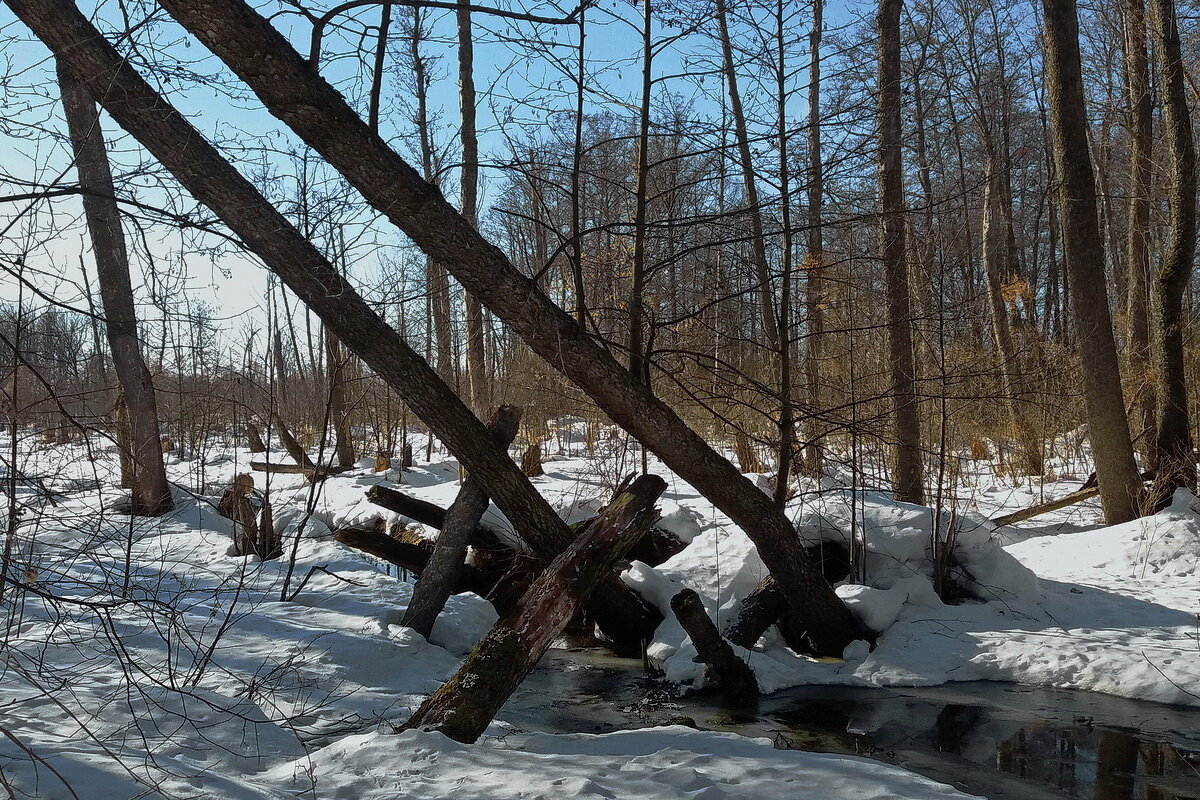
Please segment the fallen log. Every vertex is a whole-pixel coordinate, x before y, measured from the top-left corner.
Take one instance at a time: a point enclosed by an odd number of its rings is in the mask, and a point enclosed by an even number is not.
[[[411,496],[383,485],[376,485],[366,490],[365,497],[369,502],[404,516],[416,522],[441,530],[445,523],[446,510],[434,504]],[[687,545],[673,534],[660,528],[652,527],[629,554],[629,559],[641,561],[651,566],[657,566],[684,549]],[[487,546],[501,544],[495,532],[486,525],[476,525],[469,543],[475,546]],[[572,529],[578,531],[592,521],[588,519],[572,525]]]
[[[407,517],[414,521],[440,530],[444,524],[446,509],[429,502],[415,498],[394,489],[381,485],[375,485],[366,490],[365,497],[369,502]]]
[[[755,589],[742,600],[735,615],[725,627],[724,636],[731,642],[741,647],[752,648],[769,628],[779,620],[786,606],[781,590],[772,578],[768,577],[759,583]]]
[[[482,516],[490,502],[485,486],[479,476],[469,475],[463,483],[455,500],[443,515],[441,531],[436,541],[432,555],[415,588],[409,605],[401,622],[428,639],[437,617],[441,612],[457,581],[468,545],[475,536]],[[506,450],[517,434],[522,410],[512,405],[501,405],[494,413],[488,424],[488,430],[497,446]]]
[[[710,668],[720,685],[724,696],[730,703],[741,705],[753,703],[760,693],[754,672],[733,650],[729,643],[722,638],[714,623],[709,617],[697,593],[690,589],[684,589],[671,598],[671,609],[696,648],[697,656]]]
[[[768,575],[741,603],[736,614],[726,627],[722,635],[737,646],[752,648],[770,626],[782,620],[787,608],[785,599],[775,579]],[[825,579],[832,584],[844,579],[850,574],[851,566],[849,550],[844,545],[833,542],[823,542],[804,548],[808,556],[818,564]],[[805,652],[809,650],[804,632],[788,624],[780,627],[788,646],[799,652]]]
[[[656,512],[653,505],[667,485],[661,477],[649,475],[640,477],[597,518],[577,540],[552,562],[526,593],[517,612],[500,620],[467,658],[457,673],[423,704],[399,730],[418,728],[438,731],[459,742],[472,743],[482,734],[494,717],[597,585],[610,576],[614,565],[653,522]]]
[[[1091,473],[1085,481],[1080,489],[1057,499],[1038,504],[1012,513],[994,518],[990,521],[998,527],[1015,524],[1038,516],[1083,502],[1098,495],[1100,490],[1095,473]],[[1156,474],[1152,471],[1145,471],[1140,474],[1143,481],[1152,481]]]
[[[433,543],[425,540],[418,540],[422,543],[394,538],[378,531],[361,528],[343,528],[333,532],[334,540],[402,568],[419,577],[426,568],[433,551]],[[484,596],[495,583],[495,578],[488,571],[464,564],[456,578],[452,593],[472,592]]]

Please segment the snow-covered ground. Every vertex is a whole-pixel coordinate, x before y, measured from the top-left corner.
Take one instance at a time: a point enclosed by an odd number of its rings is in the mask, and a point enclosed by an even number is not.
[[[270,487],[276,525],[286,538],[285,558],[265,563],[227,556],[231,524],[214,511],[220,487],[249,466],[246,451],[214,444],[207,459],[170,462],[179,508],[161,520],[123,516],[111,450],[96,445],[96,461],[79,445],[51,448],[21,441],[24,513],[16,553],[23,590],[5,587],[0,677],[0,785],[17,797],[414,798],[660,797],[962,797],[949,787],[890,766],[856,758],[774,750],[770,742],[677,727],[599,735],[518,734],[500,720],[478,746],[462,746],[430,732],[388,732],[444,680],[496,618],[489,604],[469,594],[453,598],[429,642],[397,624],[412,590],[408,578],[331,540],[330,529],[386,514],[361,498],[366,487],[381,481],[405,484],[405,491],[446,506],[457,491],[458,465],[438,459],[405,472],[373,473],[369,466],[333,477],[312,491],[299,476],[274,476]],[[1182,494],[1164,514],[1126,525],[1097,529],[1095,504],[1074,507],[1015,529],[993,530],[984,517],[1074,490],[1078,480],[1017,489],[981,469],[958,500],[960,580],[976,597],[946,606],[933,591],[928,563],[930,510],[898,503],[877,492],[852,492],[832,480],[803,488],[788,509],[810,536],[833,542],[853,529],[868,552],[862,581],[838,590],[880,635],[876,649],[853,644],[843,661],[814,661],[791,654],[771,633],[747,656],[768,691],[805,682],[886,685],[989,679],[1107,692],[1135,698],[1200,705],[1200,503]],[[681,584],[695,588],[720,619],[766,574],[746,536],[688,486],[653,464],[671,485],[660,504],[666,526],[691,545],[658,569],[634,563],[625,580],[663,607]],[[569,519],[583,518],[607,499],[623,465],[617,456],[587,456],[576,448],[549,461],[537,487]],[[692,648],[668,613],[650,649],[670,679],[688,687],[704,682]],[[505,518],[493,507],[485,520],[502,528]]]

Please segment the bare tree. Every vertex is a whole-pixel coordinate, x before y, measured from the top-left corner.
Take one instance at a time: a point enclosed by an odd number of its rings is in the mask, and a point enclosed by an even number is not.
[[[132,514],[154,516],[172,510],[173,502],[163,463],[156,399],[152,378],[142,354],[127,250],[110,167],[96,106],[85,86],[61,60],[58,64],[58,77],[63,104],[83,196],[84,210],[95,259],[108,340],[128,419],[129,440],[118,444],[128,449],[132,464]]]
[[[1059,179],[1058,198],[1064,261],[1072,288],[1075,336],[1083,367],[1083,385],[1089,420],[1089,432],[1105,515],[1110,525],[1137,517],[1142,484],[1135,463],[1124,405],[1104,273],[1105,249],[1098,225],[1096,190],[1090,154],[1082,144],[1087,141],[1087,117],[1081,71],[1076,0],[1044,0],[1046,68],[1054,162]]]
[[[904,0],[880,0],[876,21],[878,34],[878,127],[879,147],[880,243],[885,276],[894,426],[893,459],[893,483],[897,499],[915,503],[924,502],[924,483],[920,437],[920,423],[915,385],[916,369],[912,335],[913,326],[908,265],[901,137],[900,16]]]

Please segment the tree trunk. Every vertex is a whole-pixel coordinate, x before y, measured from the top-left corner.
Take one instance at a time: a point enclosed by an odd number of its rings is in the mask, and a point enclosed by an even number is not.
[[[1150,454],[1154,451],[1153,434],[1155,427],[1155,398],[1151,388],[1154,383],[1150,350],[1149,318],[1151,185],[1153,165],[1153,131],[1154,117],[1147,51],[1145,7],[1143,0],[1123,0],[1126,67],[1131,142],[1127,248],[1129,349],[1129,374],[1136,393],[1132,423],[1134,440],[1141,440],[1143,453]]]
[[[878,85],[879,161],[879,182],[881,218],[881,248],[885,277],[894,427],[893,458],[893,482],[896,499],[919,504],[924,502],[922,454],[920,448],[920,425],[915,387],[916,374],[907,254],[902,155],[900,38],[900,18],[903,0],[881,0],[876,20],[879,34]]]
[[[1016,471],[1025,475],[1042,475],[1042,442],[1035,434],[1036,427],[1024,412],[1024,403],[1021,397],[1022,384],[1019,357],[1013,338],[1005,293],[1007,285],[1017,277],[1011,273],[1011,226],[1005,223],[1009,217],[1003,207],[1006,200],[1002,176],[996,163],[990,159],[987,165],[982,228],[983,262],[987,282],[993,337],[999,362],[1004,402],[1008,412],[1010,435],[1015,438],[1019,452]]]
[[[456,23],[458,42],[459,93],[461,122],[461,158],[460,209],[463,216],[472,226],[478,227],[477,207],[479,160],[476,120],[476,95],[473,71],[473,43],[471,9],[467,0],[459,0],[456,10]],[[488,394],[482,305],[469,290],[465,299],[466,318],[467,368],[471,405],[478,415],[488,406]]]
[[[733,650],[721,636],[709,616],[696,592],[690,589],[684,589],[671,598],[672,611],[695,647],[699,658],[714,672],[726,699],[732,703],[740,705],[751,703],[759,696],[759,689],[754,672]]]
[[[1065,266],[1071,290],[1075,336],[1081,357],[1084,388],[1093,453],[1106,520],[1112,524],[1136,518],[1139,510],[1141,483],[1134,459],[1124,403],[1106,289],[1104,244],[1098,227],[1096,192],[1091,160],[1087,148],[1087,118],[1081,71],[1076,0],[1043,0],[1045,19],[1046,65],[1054,159],[1058,179],[1058,195]]]
[[[329,421],[334,430],[335,442],[335,454],[338,465],[345,468],[353,467],[356,461],[352,435],[349,404],[346,387],[346,355],[336,336],[326,327],[324,331],[324,338],[329,386],[328,391]]]
[[[838,654],[859,635],[857,622],[801,548],[792,523],[762,493],[646,389],[632,382],[623,367],[517,269],[363,123],[328,84],[316,77],[279,33],[245,4],[228,0],[165,0],[170,11],[254,87],[265,104],[340,170],[365,196],[430,255],[445,265],[539,355],[583,389],[612,419],[656,452],[672,470],[716,504],[751,536],[797,614],[803,617],[817,652]],[[116,119],[182,181],[190,192],[220,215],[379,376],[390,384],[472,471],[480,472],[500,507],[520,530],[558,531],[562,523],[526,480],[514,480],[511,459],[480,443],[487,437],[484,426],[444,392],[435,375],[256,191],[106,43],[102,36],[66,0],[10,0],[10,7],[48,44],[84,73]]]
[[[808,134],[809,158],[807,197],[808,203],[808,254],[805,261],[806,281],[805,308],[807,323],[804,364],[804,375],[810,414],[806,428],[806,440],[803,459],[804,472],[810,477],[820,478],[824,472],[821,442],[824,430],[821,417],[824,406],[820,381],[820,370],[824,344],[824,283],[825,259],[823,230],[824,174],[822,150],[820,105],[821,89],[821,47],[824,0],[813,0],[812,25],[809,38],[810,54],[808,105]]]
[[[642,91],[639,115],[636,163],[635,213],[633,222],[634,248],[627,310],[629,325],[627,346],[629,371],[634,381],[648,387],[649,375],[645,349],[645,295],[647,271],[647,224],[648,204],[650,114],[652,80],[652,20],[650,0],[642,0],[643,10],[642,49]]]
[[[172,510],[173,502],[163,463],[154,386],[141,350],[127,251],[111,172],[97,110],[85,84],[64,61],[58,62],[58,78],[80,185],[84,191],[83,204],[95,260],[109,344],[128,415],[132,477],[132,515],[155,516]]]
[[[445,513],[433,554],[414,590],[411,600],[401,623],[428,638],[435,622],[457,582],[467,548],[490,502],[483,482],[471,474],[464,481],[456,499]],[[501,405],[488,423],[488,429],[497,446],[506,450],[516,436],[522,412],[516,406]]]
[[[265,453],[267,449],[258,426],[253,423],[246,423],[244,426],[244,431],[246,435],[250,453]]]
[[[294,436],[280,416],[276,414],[273,419],[277,435],[286,452],[293,458],[297,465],[306,469],[315,470],[316,466],[305,449]]]
[[[1159,70],[1159,84],[1164,114],[1169,180],[1168,198],[1169,226],[1165,252],[1154,279],[1154,333],[1156,348],[1157,427],[1155,442],[1156,485],[1164,492],[1179,486],[1196,491],[1197,473],[1190,427],[1185,365],[1184,334],[1188,321],[1183,305],[1183,295],[1191,279],[1196,243],[1196,157],[1191,118],[1186,95],[1184,67],[1174,0],[1150,0],[1150,15]]]
[[[755,293],[759,300],[763,329],[770,347],[778,347],[778,327],[772,296],[765,230],[746,119],[742,102],[728,21],[729,13],[724,0],[717,0],[716,11],[722,54],[723,68],[730,111],[734,125],[734,133],[750,225],[750,238],[755,276],[758,285]]]
[[[509,697],[557,637],[600,581],[612,572],[613,567],[657,517],[653,505],[666,486],[662,477],[643,475],[609,505],[572,546],[555,559],[522,598],[517,613],[499,621],[471,653],[457,673],[421,706],[402,728],[434,729],[457,741],[471,743],[477,740]]]

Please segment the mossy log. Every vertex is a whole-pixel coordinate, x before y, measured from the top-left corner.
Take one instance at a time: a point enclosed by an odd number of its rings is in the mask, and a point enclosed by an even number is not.
[[[649,475],[641,477],[606,508],[579,538],[549,565],[526,593],[517,612],[500,620],[467,658],[457,673],[421,706],[401,729],[419,728],[437,730],[456,741],[474,743],[515,690],[597,586],[612,574],[612,568],[654,521],[657,512],[652,506],[667,486],[661,477]]]
[[[699,658],[708,666],[721,686],[723,695],[730,703],[744,705],[754,703],[760,692],[754,672],[734,651],[728,642],[720,634],[696,592],[690,589],[684,589],[671,598],[671,609],[695,647]]]

